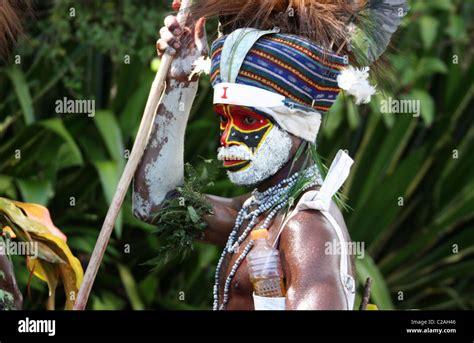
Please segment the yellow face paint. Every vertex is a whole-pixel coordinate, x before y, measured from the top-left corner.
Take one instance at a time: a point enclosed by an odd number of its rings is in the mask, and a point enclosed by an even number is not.
[[[255,155],[266,136],[274,124],[267,118],[248,107],[232,105],[216,105],[215,110],[220,119],[220,126],[221,134],[220,143],[222,147],[227,148],[233,146],[239,146],[244,148],[253,155]],[[224,158],[224,167],[232,171],[237,171],[245,169],[249,165],[250,161],[246,156],[241,156],[227,155]]]

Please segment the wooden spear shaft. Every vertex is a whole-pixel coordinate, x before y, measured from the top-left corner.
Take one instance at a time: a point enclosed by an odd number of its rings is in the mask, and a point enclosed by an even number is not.
[[[125,196],[134,174],[146,147],[155,116],[164,88],[165,82],[173,57],[167,53],[162,56],[159,69],[152,84],[140,125],[133,147],[126,165],[121,177],[104,221],[80,288],[73,309],[76,310],[84,310],[86,305],[96,276],[105,252],[119,212]],[[189,15],[189,9],[193,0],[182,0],[177,19],[183,27]]]

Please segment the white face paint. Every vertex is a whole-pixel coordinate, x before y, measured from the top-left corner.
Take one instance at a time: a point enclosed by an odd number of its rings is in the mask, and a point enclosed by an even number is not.
[[[226,148],[223,147],[218,150],[218,159],[222,160],[229,155],[243,157],[238,159],[250,160],[249,165],[242,170],[236,171],[227,171],[228,177],[232,183],[243,186],[252,186],[260,183],[278,172],[289,159],[292,145],[292,141],[289,134],[275,125],[270,130],[258,149],[253,156],[249,156],[249,149],[239,146],[233,146]]]

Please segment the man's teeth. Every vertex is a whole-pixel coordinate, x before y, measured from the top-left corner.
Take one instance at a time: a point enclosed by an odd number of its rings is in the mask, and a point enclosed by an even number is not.
[[[252,156],[243,151],[239,151],[238,153],[227,150],[223,148],[220,148],[218,152],[218,160],[224,161],[245,160],[251,160]]]

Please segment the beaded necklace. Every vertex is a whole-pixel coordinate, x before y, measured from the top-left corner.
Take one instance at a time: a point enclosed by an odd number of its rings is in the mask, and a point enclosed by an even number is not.
[[[220,275],[223,262],[227,254],[235,254],[239,252],[240,245],[256,225],[258,216],[266,212],[271,209],[260,228],[268,229],[271,221],[279,211],[287,205],[290,197],[289,193],[298,180],[299,174],[297,171],[291,176],[281,181],[276,185],[269,188],[263,192],[259,192],[255,189],[252,193],[251,197],[243,204],[242,209],[238,212],[234,226],[229,236],[225,247],[221,255],[216,268],[215,277],[215,281],[213,289],[213,296],[214,300],[213,307],[214,310],[224,310],[229,300],[229,288],[236,271],[251,249],[254,241],[250,241],[244,248],[241,254],[234,263],[229,274],[225,279],[222,304],[219,306]],[[310,181],[303,189],[303,191],[309,188],[322,183],[322,179],[317,166],[314,165],[303,171],[303,177]],[[247,226],[240,236],[236,237],[244,220],[249,220]],[[256,209],[250,211],[250,208],[256,204]]]

